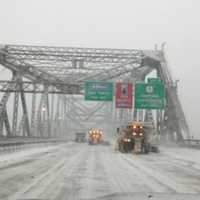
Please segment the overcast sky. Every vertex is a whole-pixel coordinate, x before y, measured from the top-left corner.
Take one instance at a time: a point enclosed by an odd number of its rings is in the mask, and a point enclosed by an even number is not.
[[[5,44],[20,44],[43,45],[70,46],[93,47],[127,48],[138,49],[153,49],[155,44],[167,43],[166,49],[171,68],[175,77],[180,80],[179,84],[179,93],[184,106],[184,110],[189,120],[192,131],[200,138],[200,130],[199,126],[200,112],[199,75],[200,59],[200,0],[70,0],[0,0],[0,43]]]

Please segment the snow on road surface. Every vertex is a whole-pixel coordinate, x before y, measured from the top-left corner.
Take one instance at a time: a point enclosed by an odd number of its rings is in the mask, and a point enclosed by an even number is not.
[[[49,150],[54,150],[59,147],[55,146],[57,145],[48,144],[50,145],[46,144],[48,145],[45,144],[44,146],[37,146],[33,148],[29,149],[23,149],[23,146],[22,149],[19,151],[17,151],[10,153],[5,152],[3,155],[3,151],[0,157],[0,165],[4,162],[8,162],[19,161],[20,159],[24,159],[24,157],[30,156],[30,155],[39,153],[48,151]]]
[[[50,199],[63,200],[106,199],[154,199],[152,200],[171,199],[200,199],[200,150],[180,148],[163,148],[160,153],[156,154],[152,153],[148,155],[143,155],[123,154],[114,151],[112,146],[91,146],[87,144],[72,143],[61,144],[39,149],[35,152],[32,150],[26,150],[26,153],[19,155],[15,154],[16,159],[11,159],[8,165],[3,166],[0,161],[0,199]]]

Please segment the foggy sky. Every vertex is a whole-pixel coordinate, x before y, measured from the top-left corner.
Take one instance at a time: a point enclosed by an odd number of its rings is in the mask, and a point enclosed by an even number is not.
[[[185,112],[190,124],[193,133],[200,138],[200,129],[198,124],[200,116],[200,108],[199,104],[200,100],[199,88],[200,46],[200,0],[78,0],[4,0],[0,0],[0,43],[5,44],[55,45],[60,46],[93,47],[123,48],[142,49],[153,49],[155,44],[161,45],[161,43],[166,42],[166,50],[169,62],[175,78],[179,79],[179,94],[183,103]],[[5,76],[1,72],[0,77]]]

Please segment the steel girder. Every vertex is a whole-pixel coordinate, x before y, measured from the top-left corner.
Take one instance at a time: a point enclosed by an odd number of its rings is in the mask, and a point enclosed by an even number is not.
[[[6,132],[7,130],[7,135],[9,136],[11,135],[10,126],[8,118],[7,110],[6,105],[11,93],[6,91],[3,95],[0,102],[0,135],[3,135],[3,126],[5,123]],[[15,76],[13,76],[12,79],[13,82],[7,85],[6,89],[8,90],[13,89],[15,88],[17,83],[16,80],[17,82],[17,77]]]
[[[11,92],[16,92],[15,101],[15,111],[17,111],[17,92],[21,93],[23,102],[25,92],[26,93],[40,93],[44,94],[43,85],[48,85],[48,92],[46,95],[46,104],[48,104],[48,93],[67,94],[80,94],[83,89],[83,82],[89,79],[94,80],[119,80],[136,82],[144,80],[147,74],[156,68],[159,77],[165,82],[167,93],[167,106],[164,112],[164,116],[162,113],[158,114],[159,128],[163,133],[162,128],[166,126],[168,131],[176,132],[178,135],[178,139],[181,140],[183,136],[183,128],[189,138],[189,130],[182,107],[177,94],[176,88],[162,51],[140,50],[118,49],[107,49],[85,48],[61,47],[31,46],[22,45],[5,45],[0,48],[0,64],[23,77],[27,78],[31,81],[25,81],[21,82],[20,90],[16,87],[17,83],[17,80],[5,81],[0,81],[0,91],[5,93],[1,101],[0,108],[0,117],[4,120],[7,131],[9,134],[9,122],[7,119],[6,104]],[[38,112],[38,116],[35,120],[31,119],[32,123],[39,120],[39,124],[38,128],[42,134],[41,106],[39,104]],[[77,115],[86,108],[71,104],[72,107],[76,106]],[[60,116],[61,103],[58,102],[57,109],[55,117]],[[25,123],[27,121],[25,109],[21,122]],[[171,129],[171,125],[174,120],[175,128]],[[68,117],[75,119],[75,116],[69,115]],[[0,131],[3,124],[0,121]],[[24,107],[26,110],[26,105],[22,102]],[[48,119],[53,117],[48,115]],[[12,124],[16,124],[15,120]],[[33,107],[35,107],[34,103],[33,101]],[[17,116],[15,113],[15,119]]]
[[[24,119],[25,125],[24,127],[26,131],[27,135],[27,136],[31,136],[30,128],[29,117],[27,109],[27,105],[24,93],[22,89],[22,85],[20,83],[20,87],[21,93],[20,91],[22,106]]]
[[[80,94],[80,89],[75,84],[67,85],[61,83],[57,83],[55,82],[53,86],[49,86],[49,89],[48,93],[63,94],[63,93],[70,94]],[[43,87],[44,84],[42,83],[37,83],[35,80],[34,82],[28,81],[23,81],[21,82],[22,86],[22,89],[24,93],[42,93],[44,92]],[[0,92],[5,92],[7,93],[18,92],[22,91],[17,87],[15,87],[16,83],[17,82],[13,80],[9,81],[4,80],[0,80]],[[14,85],[12,88],[11,85]]]
[[[42,73],[44,79],[46,73],[52,75],[52,79],[57,78],[67,83],[72,82],[72,81],[77,82],[78,78],[82,77],[82,80],[87,78],[88,74],[93,75],[99,75],[99,72],[105,73],[105,69],[107,69],[106,73],[116,71],[116,67],[119,73],[115,77],[120,74],[127,73],[128,69],[124,66],[128,63],[140,63],[142,55],[142,50],[116,49],[105,49],[83,48],[76,48],[54,47],[43,47],[31,46],[9,45],[5,45],[2,50],[4,53],[4,61],[13,65],[19,64],[22,66],[31,66],[35,69]],[[120,73],[119,64],[123,71]],[[106,78],[111,80],[111,77]],[[126,68],[126,71],[123,69]],[[103,74],[100,75],[103,77]]]
[[[121,49],[117,49],[95,48],[84,48],[62,47],[56,47],[38,46],[16,45],[7,45],[6,44],[5,49],[9,54],[15,55],[22,59],[29,60],[49,60],[47,61],[53,60],[58,62],[59,60],[64,61],[79,61],[97,63],[120,63],[127,62],[127,60],[136,59],[134,58],[138,57],[141,52],[140,50]]]
[[[19,93],[17,92],[15,92],[14,97],[14,101],[13,108],[14,106],[13,111],[13,117],[12,128],[13,136],[16,136],[17,129],[18,115],[19,100]]]
[[[19,93],[21,90],[19,83],[21,80],[20,81],[20,76],[18,74],[14,73],[13,74],[14,77],[15,75],[17,83],[15,89],[14,98],[13,111],[13,115],[12,130],[13,136],[16,136],[17,131],[18,115],[19,99]],[[6,90],[3,92],[10,92],[10,90]],[[10,84],[12,83],[8,83],[4,85]]]
[[[142,63],[142,65],[146,66],[150,66],[149,67],[157,70],[157,76],[162,79],[165,84],[166,92],[166,106],[163,113],[160,111],[157,112],[157,117],[158,129],[161,135],[162,134],[165,138],[167,134],[172,140],[184,141],[183,140],[183,139],[188,138],[190,138],[190,132],[188,124],[186,120],[184,112],[179,98],[177,92],[177,86],[176,82],[172,79],[172,76],[170,71],[163,51],[158,51],[155,57],[145,57]]]
[[[0,49],[0,64],[14,72],[19,73],[20,75],[38,83],[46,84],[47,85],[51,85],[56,87],[59,89],[65,89],[65,86],[70,87],[71,85],[66,83],[62,80],[51,74],[40,69],[35,67],[35,66],[28,63],[21,59],[17,58],[5,51],[5,49]],[[75,85],[76,84],[73,84],[73,88]],[[79,88],[78,84],[77,87],[78,88]],[[62,86],[62,87],[59,86],[63,85]]]
[[[108,80],[118,78],[123,79],[123,77],[128,77],[132,71],[141,65],[141,61],[144,56],[144,52],[140,50],[118,49],[105,49],[83,48],[52,47],[23,46],[19,45],[5,45],[1,51],[3,56],[1,60],[3,65],[13,70],[20,70],[23,74],[29,78],[32,78],[38,82],[42,82],[51,85],[55,84],[55,82],[68,84],[75,83],[82,87],[84,81],[88,79]],[[77,62],[80,62],[80,57],[81,57],[82,66],[77,66]],[[67,59],[65,60],[60,60],[59,58]],[[141,71],[143,69],[138,69]]]
[[[36,87],[34,87],[34,91],[32,95],[32,99],[31,112],[31,132],[33,136],[35,135],[36,127],[35,120],[36,122],[36,92],[35,94]]]
[[[9,121],[8,113],[6,108],[5,107],[3,114],[4,121],[5,123],[5,127],[7,134],[8,138],[9,137],[12,135],[11,130],[11,129]]]

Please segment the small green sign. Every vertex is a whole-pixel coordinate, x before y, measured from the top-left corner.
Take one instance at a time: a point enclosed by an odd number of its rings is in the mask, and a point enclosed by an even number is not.
[[[112,101],[113,99],[113,84],[112,82],[108,82],[92,81],[89,81],[85,82],[85,100],[98,101]]]
[[[163,80],[159,78],[149,78],[147,79],[148,83],[155,84],[163,84]]]
[[[164,84],[160,83],[161,84],[145,83],[139,83],[135,85],[135,108],[142,109],[163,109],[165,105],[165,89]]]

